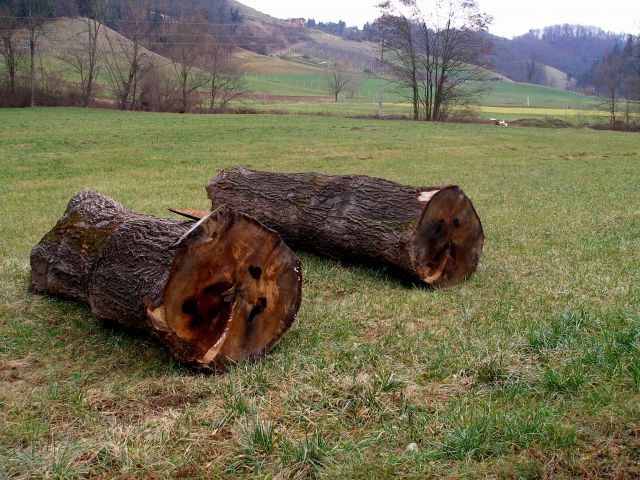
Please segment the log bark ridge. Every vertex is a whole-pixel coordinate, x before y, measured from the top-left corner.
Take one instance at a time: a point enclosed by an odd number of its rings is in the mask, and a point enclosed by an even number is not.
[[[228,364],[260,356],[273,348],[295,319],[301,300],[301,263],[277,234],[246,215],[223,206],[194,223],[136,214],[110,198],[95,192],[82,192],[72,197],[63,216],[32,250],[30,288],[32,292],[49,294],[86,303],[95,316],[132,328],[149,332],[158,337],[178,360],[206,370],[223,370]]]
[[[484,234],[480,220],[470,200],[457,185],[419,188],[401,185],[387,180],[363,176],[332,176],[315,173],[273,173],[254,171],[242,167],[222,171],[207,183],[206,187],[213,209],[225,205],[235,210],[244,212],[277,231],[290,246],[350,262],[363,263],[377,268],[387,267],[414,282],[420,282],[430,286],[441,286],[454,284],[468,277],[476,270],[484,241]]]

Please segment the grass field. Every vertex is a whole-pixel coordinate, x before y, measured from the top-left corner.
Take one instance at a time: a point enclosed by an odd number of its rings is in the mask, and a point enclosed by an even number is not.
[[[347,117],[375,117],[378,113],[378,102],[346,101],[335,102],[329,98],[294,99],[285,97],[263,98],[258,96],[254,99],[242,99],[232,105],[237,108],[249,108],[258,112],[318,115],[329,115]],[[468,115],[465,121],[487,121],[492,118],[497,118],[512,121],[524,119],[536,119],[543,123],[550,119],[560,119],[568,125],[578,126],[600,124],[607,124],[608,120],[607,113],[595,110],[550,108],[507,107],[490,106],[471,106],[472,115]],[[403,116],[409,119],[412,115],[412,106],[408,103],[397,103],[383,102],[383,116]]]
[[[76,109],[0,110],[0,478],[239,478],[249,474],[256,478],[487,478],[638,478],[640,467],[640,139],[639,135],[574,129],[496,128],[492,126],[379,121],[310,116],[148,114]],[[464,284],[437,291],[406,287],[382,272],[345,266],[303,253],[303,303],[296,323],[270,355],[257,363],[240,365],[217,377],[197,374],[176,364],[157,342],[98,324],[84,306],[27,293],[30,250],[58,219],[71,195],[81,189],[96,189],[141,212],[165,216],[167,207],[208,208],[203,183],[221,168],[237,164],[267,170],[370,174],[413,185],[458,183],[473,200],[488,236],[478,272]]]
[[[488,82],[481,87],[487,88],[487,92],[479,96],[478,102],[482,105],[497,107],[523,107],[565,109],[595,109],[598,105],[598,99],[594,97],[563,90],[529,84],[510,82]],[[259,71],[246,71],[245,75],[248,89],[256,93],[264,93],[274,95],[309,96],[328,95],[325,78],[322,70],[318,70],[314,73],[287,73],[279,70],[280,63],[288,63],[278,59],[269,59],[274,63],[273,72],[266,71],[264,67]],[[358,76],[358,87],[355,93],[356,97],[347,103],[376,102],[379,89],[379,80],[370,76]],[[391,82],[384,82],[384,100],[390,102],[407,101],[407,97],[400,96],[396,85]],[[293,66],[297,65],[293,62],[287,62]]]

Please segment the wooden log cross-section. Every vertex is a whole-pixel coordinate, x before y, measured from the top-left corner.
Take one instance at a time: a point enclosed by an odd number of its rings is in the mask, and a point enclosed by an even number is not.
[[[30,290],[88,303],[94,316],[132,328],[152,333],[164,343],[178,360],[205,370],[223,370],[227,364],[259,356],[273,348],[295,319],[301,300],[301,279],[300,262],[277,234],[246,215],[222,206],[195,223],[136,214],[110,198],[94,192],[83,192],[72,197],[63,216],[32,250]]]
[[[331,257],[378,267],[386,267],[411,281],[433,286],[452,285],[468,277],[476,270],[484,241],[484,234],[480,220],[470,200],[458,186],[428,187],[419,188],[401,185],[390,181],[364,176],[331,176],[315,173],[298,173],[292,174],[260,172],[241,168],[222,171],[205,185],[213,208],[225,205],[235,210],[244,212],[280,233],[289,246]]]

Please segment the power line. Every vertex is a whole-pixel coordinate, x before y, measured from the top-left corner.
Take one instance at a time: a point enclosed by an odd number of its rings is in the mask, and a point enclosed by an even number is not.
[[[151,42],[144,44],[147,45],[173,45],[194,46],[203,46],[203,44],[201,43],[185,42]],[[239,43],[226,44],[216,43],[216,46],[239,46]]]
[[[192,46],[203,46],[203,43],[189,43],[167,42],[168,43],[162,42],[152,42],[150,43],[146,43],[142,45],[143,47],[146,45],[158,45],[169,46],[173,45]],[[237,47],[240,45],[237,43],[231,43],[225,44],[217,43],[214,45],[218,46]],[[56,43],[48,41],[45,45],[51,46]],[[41,45],[44,42],[40,42]],[[156,51],[151,53],[157,53]]]
[[[188,37],[203,37],[207,38],[212,37],[227,37],[233,34],[219,34],[197,33],[150,33],[148,34],[136,32],[120,32],[113,30],[123,36],[136,35],[154,36],[165,37],[175,36]],[[243,38],[268,38],[272,37],[272,35],[242,35]]]
[[[170,46],[202,46],[202,43],[169,43],[157,42],[155,43],[150,43],[141,46],[149,45]],[[221,44],[217,43],[216,46],[221,47],[242,47],[238,44]],[[54,44],[50,42],[45,44],[49,49],[53,49]],[[154,51],[150,52],[162,56],[162,54]],[[60,48],[56,50],[61,50]],[[39,43],[42,45],[42,42]]]
[[[128,32],[120,32],[113,30],[115,32],[125,37],[130,36],[164,37],[171,37],[175,36],[186,37],[220,38],[231,37],[234,34],[215,34],[201,33],[191,34],[187,33],[183,34],[179,33],[150,33]],[[242,35],[241,38],[272,38],[274,35]],[[0,29],[0,32],[22,32],[26,29]],[[77,33],[83,33],[82,31]]]
[[[223,23],[201,22],[189,22],[173,20],[166,21],[162,20],[158,23],[165,25],[195,25],[218,26],[239,26],[243,23]],[[65,17],[38,17],[16,16],[0,16],[0,18],[9,19],[26,19],[42,21],[64,20],[79,21],[84,21],[79,18]],[[108,19],[101,23],[109,22],[120,23],[134,23],[138,24],[143,23],[154,23],[154,20],[108,20]],[[99,21],[97,20],[86,17],[88,20]],[[274,21],[272,24],[276,24]]]

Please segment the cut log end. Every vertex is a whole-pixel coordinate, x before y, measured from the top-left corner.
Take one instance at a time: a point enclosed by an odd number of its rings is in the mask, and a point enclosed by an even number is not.
[[[223,207],[203,217],[176,243],[177,250],[161,305],[156,308],[147,307],[148,320],[177,357],[184,361],[208,370],[221,370],[228,364],[260,356],[272,348],[294,321],[301,300],[301,280],[300,263],[284,243],[276,232],[267,229],[251,218]]]
[[[426,203],[420,222],[417,227],[412,259],[414,269],[425,283],[432,286],[441,286],[454,284],[468,277],[476,270],[484,241],[484,234],[480,220],[469,198],[456,185],[420,193],[418,201]]]

